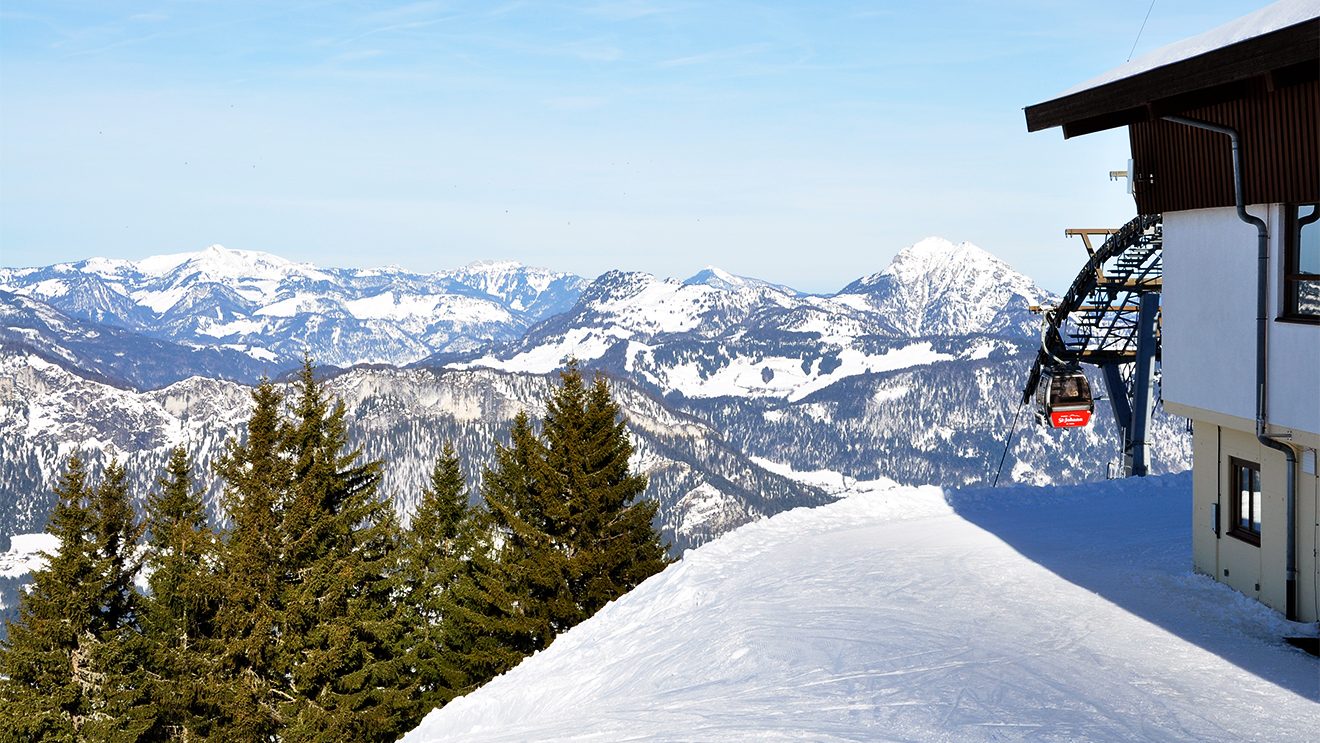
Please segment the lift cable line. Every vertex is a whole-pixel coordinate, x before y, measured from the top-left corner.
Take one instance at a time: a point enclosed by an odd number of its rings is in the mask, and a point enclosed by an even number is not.
[[[1015,414],[1007,436],[999,464],[992,482],[992,488],[997,487],[997,483],[1000,477],[1007,454],[1010,449],[1013,438],[1017,425],[1018,420],[1021,412],[1026,403],[1024,402],[1019,405]]]
[[[1146,438],[1154,408],[1160,349],[1160,294],[1162,287],[1162,220],[1160,215],[1138,216],[1119,229],[1069,229],[1065,234],[1081,237],[1090,257],[1057,306],[1032,308],[1043,316],[1042,342],[1021,397],[1024,405],[1035,400],[1037,421],[1052,428],[1088,426],[1095,402],[1082,363],[1098,367],[1107,390],[1107,397],[1121,434],[1124,475],[1146,475],[1150,461]],[[1103,235],[1104,241],[1097,249],[1091,240]]]
[[[1137,45],[1146,26],[1154,6],[1156,0],[1151,0],[1148,10],[1143,20],[1128,56],[1125,62],[1130,61],[1135,51]]]

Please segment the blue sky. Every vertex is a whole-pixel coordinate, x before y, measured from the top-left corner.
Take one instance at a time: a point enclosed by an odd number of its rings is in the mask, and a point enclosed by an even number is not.
[[[684,277],[709,264],[812,291],[830,291],[883,267],[900,248],[930,234],[977,243],[1057,291],[1073,277],[1084,256],[1080,243],[1063,237],[1065,227],[1117,226],[1135,213],[1129,197],[1106,173],[1127,166],[1126,134],[1116,131],[1065,141],[1057,130],[1027,135],[1021,110],[1126,60],[1150,1],[1015,0],[951,2],[413,2],[81,2],[6,0],[0,6],[0,266],[38,265],[99,255],[128,258],[200,249],[213,242],[341,267],[396,264],[429,272],[481,259],[508,258],[591,276],[613,267]],[[1263,2],[1157,0],[1135,55],[1249,13]]]

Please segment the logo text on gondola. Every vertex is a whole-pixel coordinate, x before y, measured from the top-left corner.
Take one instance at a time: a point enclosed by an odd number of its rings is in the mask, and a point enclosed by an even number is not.
[[[1052,426],[1057,428],[1066,427],[1083,427],[1088,425],[1091,417],[1091,413],[1084,410],[1082,411],[1057,411],[1050,414],[1051,422]]]

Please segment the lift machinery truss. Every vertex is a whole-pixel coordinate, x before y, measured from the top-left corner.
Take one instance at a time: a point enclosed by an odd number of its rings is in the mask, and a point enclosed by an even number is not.
[[[1160,351],[1160,295],[1162,287],[1162,223],[1160,215],[1138,216],[1119,229],[1069,229],[1065,234],[1082,238],[1089,259],[1056,306],[1033,308],[1043,316],[1042,344],[1023,392],[1023,403],[1032,401],[1045,370],[1059,366],[1093,365],[1100,371],[1122,440],[1122,474],[1144,476],[1149,469],[1148,433],[1153,412]]]

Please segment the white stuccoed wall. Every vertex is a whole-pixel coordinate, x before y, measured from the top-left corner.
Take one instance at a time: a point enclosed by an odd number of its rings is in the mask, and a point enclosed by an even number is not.
[[[1165,213],[1164,217],[1163,360],[1163,397],[1167,401],[1254,420],[1256,284],[1257,245],[1255,228],[1239,220],[1233,207]],[[1320,326],[1276,322],[1282,246],[1281,209],[1253,205],[1248,212],[1268,220],[1271,238],[1271,294],[1268,313],[1270,341],[1269,420],[1274,425],[1320,433]]]

